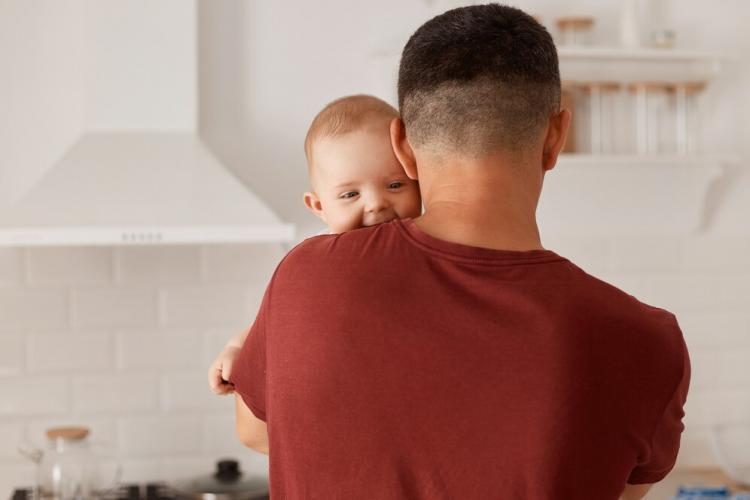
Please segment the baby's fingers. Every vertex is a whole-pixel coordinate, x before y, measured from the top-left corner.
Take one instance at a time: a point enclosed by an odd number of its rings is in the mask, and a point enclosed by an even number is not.
[[[211,389],[215,394],[221,395],[230,393],[234,392],[234,387],[232,383],[222,379],[220,372],[217,368],[213,373],[212,378],[210,383]]]
[[[221,379],[226,382],[229,382],[231,377],[232,369],[233,364],[232,359],[225,359],[221,367]]]
[[[214,393],[218,394],[222,394],[222,385],[221,371],[222,369],[220,360],[217,359],[209,368],[208,373],[208,383],[210,388]]]

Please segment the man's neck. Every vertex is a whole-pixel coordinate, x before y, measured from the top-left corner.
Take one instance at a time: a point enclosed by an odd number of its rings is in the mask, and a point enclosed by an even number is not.
[[[439,239],[470,246],[517,251],[543,249],[541,242],[535,214],[542,183],[542,173],[524,169],[533,167],[522,165],[496,164],[491,165],[467,164],[445,164],[433,167],[442,170],[439,176],[421,175],[430,171],[430,166],[420,170],[420,183],[426,177],[423,188],[424,215],[414,220],[417,227],[429,235]],[[451,179],[451,183],[445,183],[441,179]],[[445,169],[454,170],[447,176]]]

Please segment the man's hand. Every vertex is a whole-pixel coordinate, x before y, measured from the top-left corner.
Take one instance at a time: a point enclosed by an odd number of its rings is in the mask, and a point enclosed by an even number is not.
[[[240,347],[230,344],[228,344],[221,352],[213,362],[209,368],[208,373],[208,380],[209,386],[214,393],[218,395],[224,395],[234,393],[234,385],[229,381],[231,374],[233,363],[240,351]]]

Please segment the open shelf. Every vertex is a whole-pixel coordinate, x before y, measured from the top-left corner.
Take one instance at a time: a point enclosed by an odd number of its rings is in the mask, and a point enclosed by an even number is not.
[[[650,60],[669,61],[714,62],[719,61],[724,58],[712,52],[696,51],[690,51],[674,49],[642,48],[629,49],[618,47],[596,46],[558,46],[558,55],[560,59],[598,59],[621,60],[635,60],[646,61]]]
[[[606,80],[621,81],[654,80],[674,81],[711,80],[721,71],[722,64],[727,58],[714,53],[671,49],[640,48],[632,49],[613,47],[558,47],[561,75],[564,80],[590,80],[599,81]]]

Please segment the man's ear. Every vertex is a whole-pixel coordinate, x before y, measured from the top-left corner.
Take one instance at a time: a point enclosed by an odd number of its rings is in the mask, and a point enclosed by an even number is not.
[[[406,136],[405,127],[403,121],[399,118],[393,118],[390,124],[390,133],[392,148],[397,159],[401,164],[409,178],[413,180],[418,180],[418,175],[415,156]]]
[[[303,198],[305,205],[311,212],[322,220],[327,223],[324,215],[322,209],[322,205],[317,195],[313,192],[305,192]]]
[[[546,171],[551,170],[555,166],[557,159],[565,144],[566,139],[572,116],[570,110],[564,108],[558,113],[554,114],[550,117],[547,132],[545,139],[542,160],[542,168]]]

